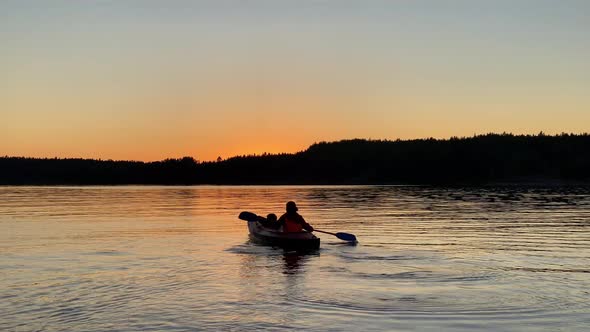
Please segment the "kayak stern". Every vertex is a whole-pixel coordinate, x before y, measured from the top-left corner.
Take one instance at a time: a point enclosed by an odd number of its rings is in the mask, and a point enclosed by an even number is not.
[[[285,233],[277,230],[266,228],[256,221],[249,221],[248,226],[250,234],[250,239],[254,242],[261,244],[288,249],[299,250],[312,250],[319,249],[320,245],[320,239],[311,233],[309,232]]]

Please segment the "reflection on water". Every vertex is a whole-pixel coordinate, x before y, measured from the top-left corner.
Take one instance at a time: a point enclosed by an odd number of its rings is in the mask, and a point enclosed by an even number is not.
[[[283,260],[284,266],[283,273],[288,274],[295,274],[301,272],[303,269],[304,264],[306,260],[305,254],[294,252],[289,253],[285,253],[283,256]]]
[[[293,330],[461,330],[586,330],[590,323],[590,268],[590,189],[582,187],[552,188],[444,188],[377,186],[322,186],[236,187],[215,186],[209,187],[0,187],[0,331],[124,330],[129,331],[160,330]],[[304,255],[249,243],[245,222],[236,218],[243,209],[260,214],[281,213],[287,200],[296,200],[302,215],[317,229],[354,233],[361,243],[351,247],[332,236],[321,234],[322,249]]]

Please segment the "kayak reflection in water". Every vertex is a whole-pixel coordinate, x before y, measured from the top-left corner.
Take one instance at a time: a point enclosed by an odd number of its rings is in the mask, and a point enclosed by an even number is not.
[[[302,216],[297,213],[298,209],[295,202],[290,201],[286,203],[286,213],[281,216],[278,221],[278,224],[283,227],[283,232],[301,232],[305,230],[309,232],[313,232],[314,228],[306,222]]]

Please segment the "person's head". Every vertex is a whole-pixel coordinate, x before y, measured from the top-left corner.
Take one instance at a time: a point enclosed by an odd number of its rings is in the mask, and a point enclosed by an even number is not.
[[[287,213],[294,213],[299,210],[298,209],[295,202],[291,201],[290,201],[286,203],[286,209]]]
[[[277,218],[278,219],[276,214],[275,214],[272,213],[267,215],[267,221],[272,222],[277,222]]]

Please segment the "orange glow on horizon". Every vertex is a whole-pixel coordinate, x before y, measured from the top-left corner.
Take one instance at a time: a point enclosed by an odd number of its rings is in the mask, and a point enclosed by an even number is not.
[[[0,155],[152,161],[189,156],[205,162],[240,155],[302,151],[315,142],[355,138],[386,139],[445,138],[495,132],[521,134],[590,132],[590,80],[587,3],[577,2],[564,7],[549,3],[535,4],[535,15],[530,15],[530,4],[463,1],[451,5],[429,0],[420,5],[394,1],[361,2],[344,5],[321,1],[275,3],[271,1],[237,2],[228,7],[215,1],[169,5],[164,16],[159,6],[137,6],[123,2],[98,2],[95,7],[77,3],[22,5],[17,2],[4,4],[0,14],[0,32],[4,37],[0,49]]]

